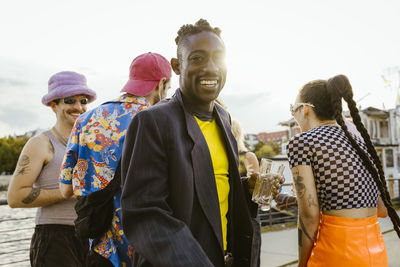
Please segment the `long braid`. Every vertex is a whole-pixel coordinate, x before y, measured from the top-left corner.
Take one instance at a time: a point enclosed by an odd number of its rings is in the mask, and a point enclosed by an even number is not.
[[[398,215],[392,205],[390,195],[387,188],[385,177],[381,163],[375,149],[374,148],[367,132],[361,121],[358,111],[354,102],[354,105],[346,101],[352,114],[352,109],[357,111],[357,115],[359,119],[355,121],[356,126],[362,136],[364,140],[369,140],[365,142],[369,153],[371,155],[375,164],[376,168],[371,164],[372,169],[376,172],[373,175],[370,169],[370,171],[374,178],[374,179],[378,186],[379,190],[381,194],[381,198],[385,205],[388,211],[390,218],[399,237],[400,237],[400,219]],[[375,163],[376,161],[378,164]]]
[[[379,177],[386,191],[386,197],[391,204],[391,202],[390,195],[389,195],[386,183],[386,181],[382,165],[375,149],[371,141],[371,139],[368,133],[361,120],[358,109],[357,110],[356,104],[352,97],[352,95],[350,96],[345,96],[344,98],[348,105],[353,121],[364,140],[365,144],[366,144],[368,153],[372,156],[377,172],[378,170]]]
[[[381,198],[387,209],[391,220],[398,235],[400,238],[400,228],[399,230],[400,223],[400,219],[398,215],[392,206],[390,199],[390,196],[388,196],[385,182],[383,182],[379,179],[379,175],[376,168],[372,164],[367,154],[362,150],[348,131],[347,127],[344,122],[341,114],[335,118],[344,131],[346,136],[349,140],[352,145],[357,151],[367,168],[370,173],[371,173],[374,180],[377,185],[381,195]]]
[[[353,100],[353,96],[351,86],[347,78],[343,75],[339,75],[327,81],[327,88],[330,95],[332,108],[334,112],[335,119],[344,131],[347,138],[355,149],[375,181],[381,194],[381,198],[388,211],[391,220],[394,226],[396,233],[400,238],[400,218],[392,206],[389,193],[386,186],[386,182],[381,163],[373,146],[368,133],[362,123],[355,101]],[[370,158],[366,152],[360,147],[348,130],[344,122],[342,115],[342,104],[341,102],[342,96],[347,103],[354,122],[358,130],[361,134],[367,147],[367,150],[372,157],[375,165],[371,162]]]

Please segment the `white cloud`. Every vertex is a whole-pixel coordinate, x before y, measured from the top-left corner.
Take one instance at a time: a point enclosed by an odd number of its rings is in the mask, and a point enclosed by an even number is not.
[[[152,51],[160,53],[169,58],[175,56],[176,50],[174,39],[181,24],[193,23],[201,17],[209,20],[212,25],[220,27],[227,49],[228,78],[222,96],[226,101],[233,116],[239,119],[246,131],[251,132],[279,130],[277,123],[290,117],[288,110],[302,84],[317,78],[327,78],[340,73],[346,74],[352,83],[356,100],[371,93],[361,101],[362,106],[393,107],[396,92],[385,89],[380,76],[384,68],[400,65],[400,37],[398,33],[400,2],[394,0],[386,1],[347,1],[343,0],[329,1],[310,0],[302,1],[210,1],[192,2],[175,0],[167,1],[92,1],[19,0],[0,2],[0,28],[3,40],[0,44],[0,97],[8,101],[0,104],[0,135],[21,131],[50,127],[54,122],[54,116],[48,108],[41,105],[40,100],[47,90],[47,80],[52,74],[64,70],[74,70],[86,75],[90,87],[97,91],[98,99],[91,107],[116,97],[127,79],[129,66],[133,58],[141,53]],[[175,76],[172,83],[173,89],[179,85]],[[27,123],[21,116],[26,116]]]

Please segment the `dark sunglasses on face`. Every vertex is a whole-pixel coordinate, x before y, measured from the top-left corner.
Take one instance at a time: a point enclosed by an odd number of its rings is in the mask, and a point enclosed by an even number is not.
[[[76,101],[79,101],[81,105],[87,105],[89,100],[87,98],[83,98],[79,99],[80,100],[70,97],[66,97],[68,98],[63,98],[63,103],[68,105],[72,105],[76,103]]]

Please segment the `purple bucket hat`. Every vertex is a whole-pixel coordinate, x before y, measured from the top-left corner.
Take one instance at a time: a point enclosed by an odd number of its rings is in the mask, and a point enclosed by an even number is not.
[[[69,71],[64,71],[55,74],[49,79],[48,84],[48,93],[42,97],[42,103],[47,106],[54,100],[81,94],[87,95],[90,103],[96,99],[96,92],[88,88],[85,76],[81,74],[75,72]]]

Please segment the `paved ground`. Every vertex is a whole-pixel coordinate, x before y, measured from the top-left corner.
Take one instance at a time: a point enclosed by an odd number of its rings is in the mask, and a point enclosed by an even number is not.
[[[287,264],[297,260],[297,228],[293,228],[291,229],[264,233],[262,234],[261,265],[263,267],[274,267],[285,266],[289,267],[297,266],[297,264]],[[400,240],[395,231],[392,231],[383,235],[388,253],[389,263],[389,267],[400,267]],[[392,223],[388,217],[383,219],[379,219],[382,232],[389,231],[387,230],[393,229]],[[400,210],[398,212],[400,215]]]

